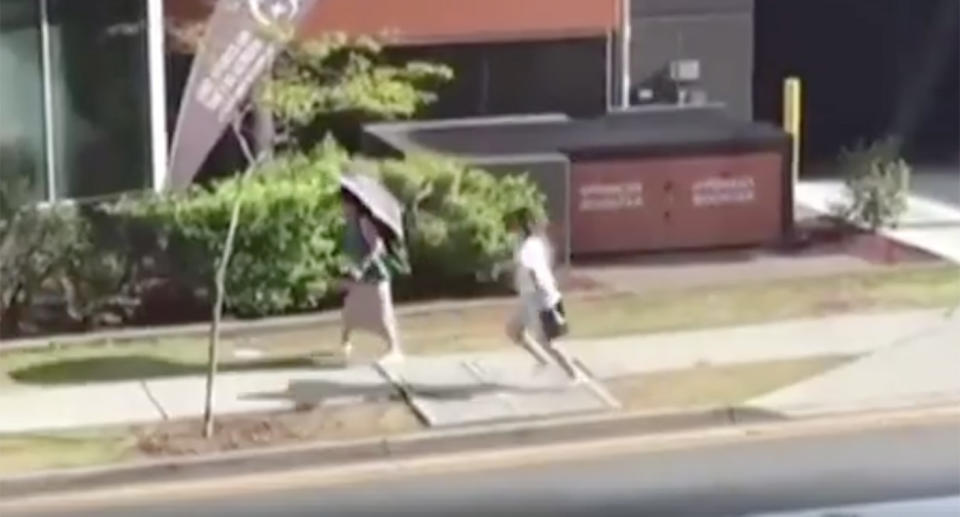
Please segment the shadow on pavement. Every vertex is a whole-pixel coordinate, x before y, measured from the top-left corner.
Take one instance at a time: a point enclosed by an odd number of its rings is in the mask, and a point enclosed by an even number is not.
[[[399,399],[399,393],[390,384],[365,382],[314,380],[291,380],[286,391],[251,393],[241,397],[245,400],[288,400],[293,402],[297,405],[320,405],[327,401],[346,398],[355,399],[361,399],[366,402],[380,401],[386,399]]]
[[[285,392],[262,393],[253,393],[242,397],[247,400],[289,400],[298,405],[308,406],[319,405],[325,402],[340,399],[359,399],[369,402],[400,398],[400,388],[388,382],[377,383],[348,381],[316,380],[291,380],[288,388]],[[404,383],[403,390],[410,395],[437,400],[467,400],[485,394],[498,392],[537,393],[553,392],[567,388],[567,386],[543,387],[535,387],[513,386],[496,383],[421,383]]]
[[[125,356],[123,357],[109,357],[59,360],[26,367],[12,371],[8,376],[16,382],[27,384],[58,385],[97,382],[125,381],[206,374],[205,365],[188,364],[146,356]],[[295,357],[221,363],[220,372],[237,372],[257,370],[310,367],[319,368],[341,368],[342,364],[318,362],[309,358]]]

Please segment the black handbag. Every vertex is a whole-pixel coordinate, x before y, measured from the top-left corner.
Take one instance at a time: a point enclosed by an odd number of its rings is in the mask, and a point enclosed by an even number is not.
[[[565,310],[562,300],[549,309],[540,311],[540,318],[543,331],[546,337],[551,340],[569,334],[569,328]]]

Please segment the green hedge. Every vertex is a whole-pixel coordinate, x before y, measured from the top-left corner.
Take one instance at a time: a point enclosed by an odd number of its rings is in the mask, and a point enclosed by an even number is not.
[[[533,183],[524,176],[509,176],[498,178],[482,170],[465,166],[453,159],[432,155],[416,155],[404,160],[389,160],[380,163],[378,169],[384,184],[400,198],[408,208],[411,221],[408,243],[413,275],[400,281],[398,286],[400,295],[460,294],[470,289],[497,282],[496,266],[509,257],[512,247],[511,238],[504,221],[505,215],[519,208],[527,207],[542,215],[545,199]]]
[[[101,215],[95,208],[75,205],[54,205],[46,207],[25,206],[14,216],[0,222],[4,243],[0,266],[0,310],[2,318],[0,332],[4,337],[33,332],[58,332],[80,330],[122,322],[131,318],[138,304],[136,289],[137,254],[130,252],[132,243],[111,241],[100,223]]]
[[[319,150],[311,154],[282,156],[255,171],[243,187],[243,202],[234,254],[227,276],[227,308],[243,316],[278,313],[317,306],[331,290],[338,271],[338,243],[342,222],[338,214],[336,173],[347,159],[342,153]],[[210,189],[197,186],[182,194],[124,200],[112,209],[113,214],[146,222],[157,229],[162,253],[168,264],[169,273],[179,284],[194,288],[196,296],[203,298],[210,292],[215,261],[221,254],[233,204],[241,185],[240,177],[220,181]]]
[[[341,148],[327,143],[311,152],[283,155],[256,170],[243,188],[244,198],[234,256],[227,277],[227,308],[241,316],[257,316],[310,310],[335,301],[336,290],[342,271],[341,237],[343,229],[338,176],[350,159]],[[509,257],[510,241],[502,216],[523,205],[542,212],[544,199],[533,184],[522,176],[499,178],[447,158],[424,155],[402,160],[370,161],[371,168],[410,210],[408,243],[413,275],[398,282],[399,296],[423,296],[453,294],[497,282],[494,265]],[[171,275],[181,284],[194,287],[199,298],[210,292],[214,259],[219,256],[227,230],[231,208],[242,180],[236,176],[208,188],[196,187],[183,194],[123,200],[108,210],[114,216],[158,229],[157,239]]]
[[[0,329],[4,336],[83,329],[106,325],[178,321],[182,318],[204,317],[210,298],[215,260],[219,257],[229,223],[230,211],[241,186],[241,177],[232,177],[208,187],[197,186],[181,194],[131,196],[112,203],[82,206],[74,205],[6,210],[0,220],[3,259],[0,270],[3,320]],[[258,316],[305,311],[339,303],[337,287],[343,271],[342,239],[343,225],[338,176],[351,160],[342,148],[328,143],[310,152],[281,155],[256,170],[243,186],[243,205],[234,256],[227,277],[227,309],[239,316]],[[512,242],[504,224],[504,215],[523,206],[543,214],[544,197],[525,176],[497,177],[442,156],[421,155],[402,160],[369,161],[367,165],[408,208],[408,251],[414,274],[396,280],[398,297],[429,297],[470,294],[501,285],[495,273],[498,264],[509,257]]]

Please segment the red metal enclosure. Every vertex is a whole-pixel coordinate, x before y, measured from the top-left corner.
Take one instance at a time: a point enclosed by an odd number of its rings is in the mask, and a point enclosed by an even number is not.
[[[783,158],[780,152],[766,151],[741,154],[711,154],[696,156],[623,158],[574,162],[571,177],[571,244],[573,254],[584,254],[743,245],[772,243],[781,238],[783,229]]]
[[[568,157],[569,176],[547,167],[536,176],[555,218],[565,207],[570,251],[573,256],[771,244],[786,241],[793,229],[792,177],[789,169],[790,137],[774,125],[745,122],[730,114],[721,106],[685,107],[662,107],[654,106],[582,119],[553,115],[483,119],[475,121],[374,124],[366,126],[366,151],[390,154],[427,151],[453,154],[472,162],[513,163],[521,173],[533,163],[518,162],[517,158],[535,153],[552,153]]]

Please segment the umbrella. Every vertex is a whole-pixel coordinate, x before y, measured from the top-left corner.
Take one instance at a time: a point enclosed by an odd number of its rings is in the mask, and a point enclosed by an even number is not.
[[[393,194],[377,180],[368,175],[356,173],[346,173],[341,176],[340,181],[341,187],[359,200],[380,223],[393,233],[395,238],[400,241],[404,240],[403,219],[403,207]]]

